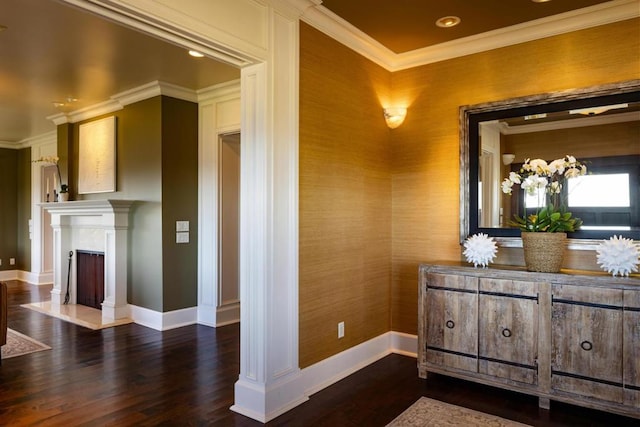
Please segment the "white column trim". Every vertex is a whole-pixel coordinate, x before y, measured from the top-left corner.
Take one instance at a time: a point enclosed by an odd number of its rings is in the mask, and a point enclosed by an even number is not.
[[[241,154],[241,255],[240,265],[241,287],[241,340],[240,375],[235,387],[235,403],[230,409],[265,423],[307,400],[303,376],[299,368],[298,353],[298,103],[299,29],[297,19],[291,19],[289,9],[283,15],[272,9],[270,13],[270,41],[272,57],[269,62],[242,69],[242,127],[243,147]]]

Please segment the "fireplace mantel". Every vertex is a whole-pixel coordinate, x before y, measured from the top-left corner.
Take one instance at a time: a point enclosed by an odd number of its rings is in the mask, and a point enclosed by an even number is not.
[[[61,202],[43,203],[40,205],[52,215],[57,214],[66,216],[81,215],[99,215],[117,213],[124,214],[127,218],[131,205],[136,202],[133,200],[125,200],[108,199],[104,200],[88,200]]]
[[[129,212],[134,200],[108,200],[89,200],[49,203],[42,203],[41,206],[51,214],[51,225],[53,229],[53,258],[54,280],[51,303],[53,310],[63,304],[67,288],[69,282],[70,303],[74,304],[76,300],[75,260],[73,256],[70,278],[68,252],[80,249],[96,249],[96,247],[75,247],[82,241],[98,247],[105,254],[104,300],[102,304],[102,321],[111,321],[128,317],[129,313],[127,298],[127,272]]]

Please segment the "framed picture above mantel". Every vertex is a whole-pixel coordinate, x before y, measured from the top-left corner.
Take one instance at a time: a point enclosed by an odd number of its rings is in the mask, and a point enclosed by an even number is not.
[[[116,192],[116,116],[112,116],[86,123],[79,125],[79,156],[78,179],[78,194],[84,194],[110,192]]]

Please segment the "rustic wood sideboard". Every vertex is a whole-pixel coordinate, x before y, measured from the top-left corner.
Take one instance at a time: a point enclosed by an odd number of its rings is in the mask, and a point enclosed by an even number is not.
[[[427,378],[428,372],[438,373],[538,396],[540,407],[549,408],[551,400],[564,402],[640,418],[640,281],[639,277],[615,278],[603,273],[591,272],[532,273],[513,267],[476,268],[456,265],[424,265],[419,269],[418,346],[418,369],[420,378]]]

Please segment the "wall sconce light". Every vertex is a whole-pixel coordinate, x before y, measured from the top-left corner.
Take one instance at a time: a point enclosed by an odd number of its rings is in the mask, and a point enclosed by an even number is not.
[[[387,125],[390,129],[394,129],[401,125],[404,121],[406,117],[407,112],[407,108],[385,108],[383,111],[384,115]]]
[[[512,164],[515,158],[515,155],[510,153],[506,153],[502,155],[502,161],[504,165],[508,165]]]

